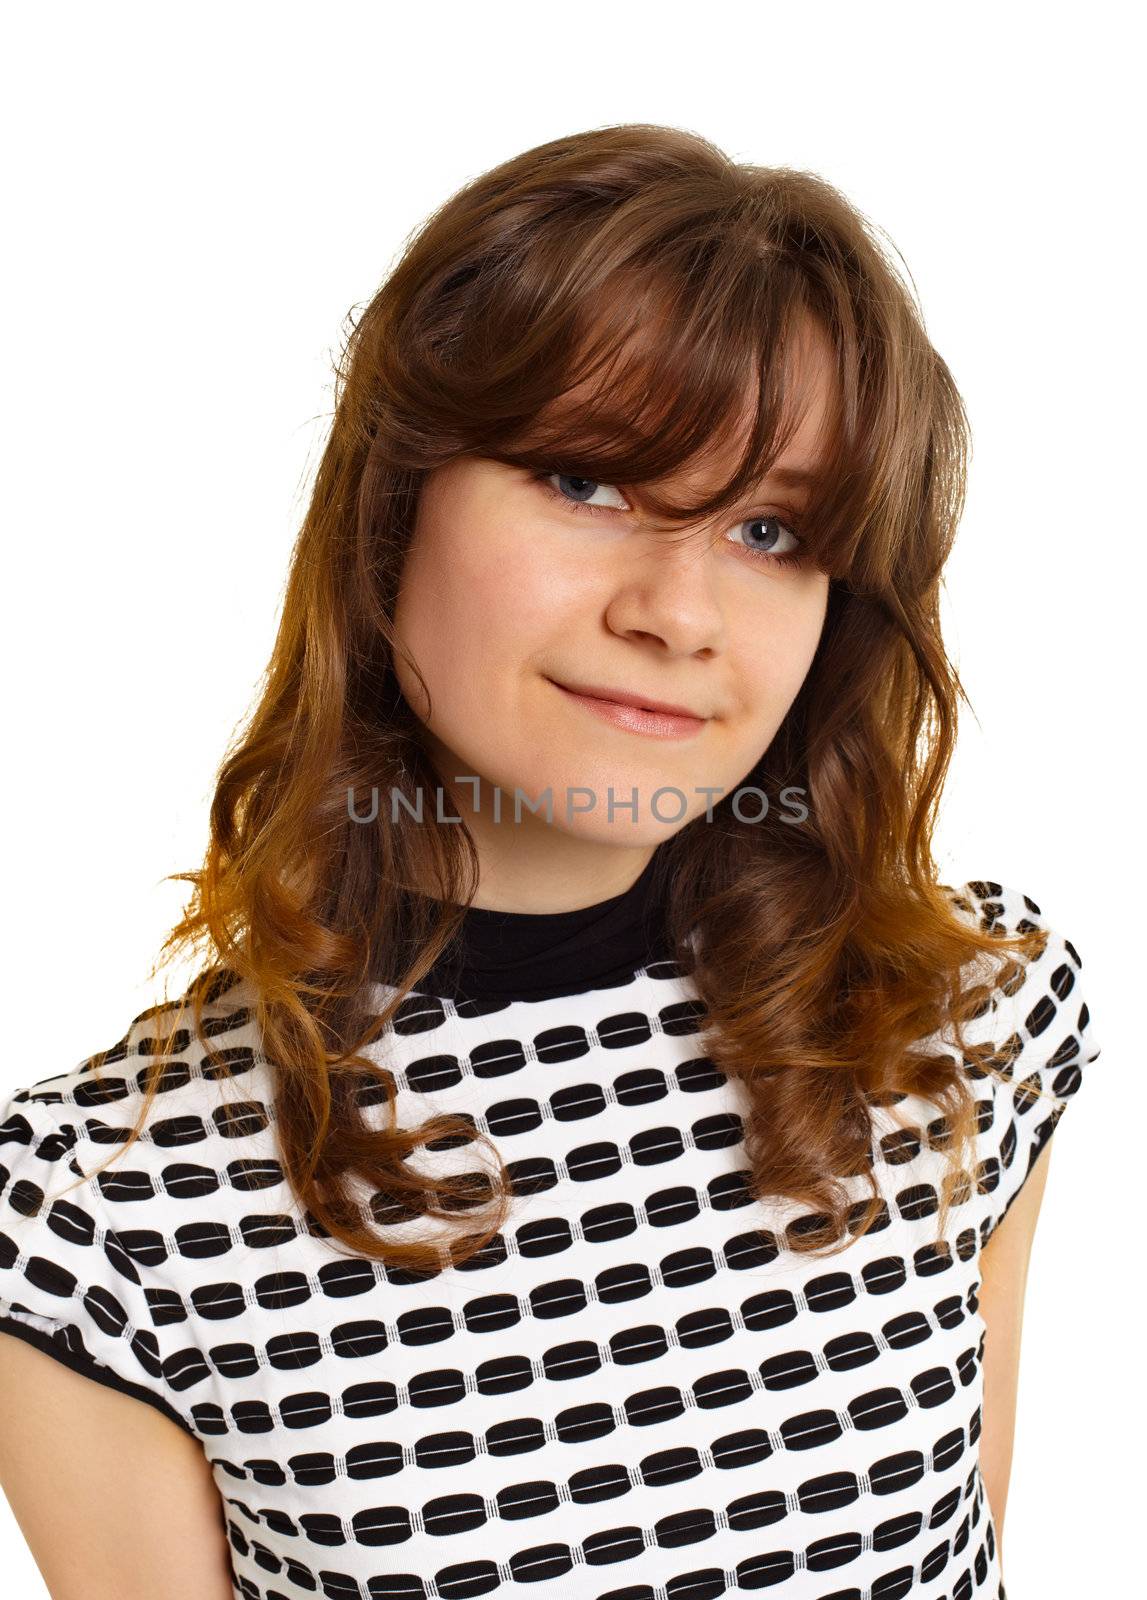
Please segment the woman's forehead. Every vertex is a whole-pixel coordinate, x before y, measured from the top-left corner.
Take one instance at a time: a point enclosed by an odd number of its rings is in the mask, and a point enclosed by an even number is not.
[[[823,337],[788,352],[780,413],[771,430],[769,478],[787,488],[811,487],[823,477],[837,411],[838,385],[831,351]],[[633,392],[642,388],[640,372],[610,381],[608,374],[594,373],[570,385],[540,410],[518,441],[520,448],[545,447],[559,454],[565,442],[593,438],[596,450],[642,450],[656,434],[643,416],[651,407]],[[659,480],[662,486],[689,498],[703,498],[728,481],[743,460],[761,405],[761,383],[757,378],[743,385],[740,400],[731,409],[731,416],[709,433],[682,465]],[[659,409],[667,408],[663,397]]]
[[[831,471],[830,457],[836,419],[832,375],[821,368],[786,390],[785,414],[772,437],[768,460],[758,463],[757,475],[745,492],[749,497],[764,488],[810,493],[823,486]],[[710,436],[693,461],[658,480],[658,490],[684,503],[703,502],[730,482],[745,458],[758,405],[755,389],[732,426]]]

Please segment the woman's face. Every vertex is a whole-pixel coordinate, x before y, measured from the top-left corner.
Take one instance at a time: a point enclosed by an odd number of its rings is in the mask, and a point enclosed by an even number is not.
[[[445,788],[472,826],[476,802],[483,830],[493,823],[494,788],[500,789],[501,828],[512,833],[547,826],[584,841],[651,849],[737,789],[769,745],[806,676],[823,627],[830,579],[816,566],[782,561],[796,546],[787,520],[800,509],[805,491],[786,482],[787,472],[815,471],[832,394],[829,349],[815,332],[803,344],[796,373],[806,400],[802,419],[769,479],[735,511],[687,527],[655,528],[620,488],[579,477],[576,460],[544,482],[521,470],[476,457],[458,458],[430,474],[424,484],[394,620],[400,644],[395,668],[405,699],[424,723],[426,748]],[[568,686],[619,693],[688,709],[700,720],[666,727],[577,698]],[[414,656],[431,692],[429,708],[401,651]],[[738,810],[748,821],[760,815],[760,799],[747,796]],[[680,482],[694,492],[713,483],[689,475]]]

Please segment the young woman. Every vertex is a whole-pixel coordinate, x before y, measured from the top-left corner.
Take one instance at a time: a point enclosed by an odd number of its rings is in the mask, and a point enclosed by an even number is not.
[[[1026,1265],[1056,1120],[1096,1054],[1075,950],[1025,893],[989,878],[939,884],[930,844],[962,695],[938,627],[938,586],[961,510],[968,429],[957,389],[875,232],[831,185],[806,172],[739,165],[689,132],[627,124],[551,141],[467,184],[422,226],[354,328],[262,698],[219,774],[206,859],[164,951],[200,954],[186,993],[135,1018],[114,1047],[13,1093],[4,1120],[0,1214],[0,1471],[9,1500],[56,1600],[281,1600],[536,1594],[591,1600],[695,1600],[763,1588],[792,1600],[998,1597]]]

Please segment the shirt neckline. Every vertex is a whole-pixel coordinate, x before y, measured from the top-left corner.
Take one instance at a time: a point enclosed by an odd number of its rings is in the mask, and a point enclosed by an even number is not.
[[[665,896],[660,856],[656,851],[633,885],[622,893],[586,907],[558,913],[522,913],[468,906],[453,942],[416,987],[420,992],[452,1000],[504,1001],[545,999],[624,984],[646,965],[673,957],[665,919]]]

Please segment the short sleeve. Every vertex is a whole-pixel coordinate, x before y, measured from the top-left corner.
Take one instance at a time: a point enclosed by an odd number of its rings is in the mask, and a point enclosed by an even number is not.
[[[87,1177],[76,1156],[78,1127],[73,1120],[79,1108],[35,1098],[35,1086],[12,1093],[0,1111],[0,1332],[24,1339],[79,1373],[151,1404],[194,1435],[165,1377],[140,1270],[107,1222],[95,1182]]]
[[[980,1104],[980,1186],[988,1197],[984,1241],[1001,1222],[1022,1188],[1036,1160],[1084,1082],[1088,1065],[1101,1054],[1084,991],[1082,959],[1074,944],[1047,921],[1038,903],[1018,890],[994,882],[978,880],[964,885],[956,903],[983,928],[994,928],[1008,935],[1039,928],[1047,935],[1042,954],[1023,965],[1014,980],[998,982],[988,1010],[974,1022],[975,1037],[988,1046],[984,1058],[994,1069],[987,1073],[974,1055],[970,1063]]]

